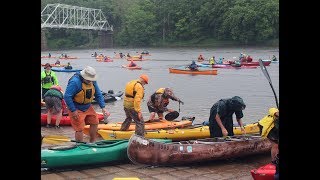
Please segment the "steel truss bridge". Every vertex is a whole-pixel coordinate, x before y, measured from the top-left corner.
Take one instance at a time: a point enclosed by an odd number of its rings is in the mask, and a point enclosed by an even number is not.
[[[113,26],[110,25],[101,10],[102,9],[97,9],[74,6],[62,4],[56,3],[58,4],[47,4],[45,8],[41,11],[41,28],[64,28],[81,29],[90,30],[109,31],[113,32]]]

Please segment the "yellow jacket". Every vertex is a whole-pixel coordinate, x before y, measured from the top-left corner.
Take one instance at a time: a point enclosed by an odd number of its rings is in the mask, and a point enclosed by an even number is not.
[[[261,136],[263,137],[267,137],[267,136],[270,131],[274,126],[274,122],[275,118],[274,114],[279,111],[277,108],[270,108],[269,110],[269,114],[260,120],[259,123],[262,127],[263,125]]]
[[[140,81],[141,80],[132,80],[126,84],[125,91],[124,104],[123,104],[125,108],[132,109],[134,109],[137,113],[141,112],[141,102],[144,96],[144,89]]]

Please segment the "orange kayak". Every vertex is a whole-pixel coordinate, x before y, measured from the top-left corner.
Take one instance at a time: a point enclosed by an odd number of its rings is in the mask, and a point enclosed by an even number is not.
[[[59,57],[59,59],[78,59],[78,57],[68,56],[67,58],[65,57]]]
[[[59,64],[55,65],[57,64],[49,64],[53,67],[63,67],[68,66],[63,64],[57,65]],[[45,64],[41,64],[41,66],[45,66]]]
[[[205,70],[201,70],[193,71],[186,68],[187,69],[177,68],[178,69],[173,68],[169,68],[169,72],[171,73],[180,74],[185,74],[200,75],[217,75],[217,70],[215,69]]]
[[[181,128],[186,127],[192,125],[193,119],[186,119],[188,120],[183,120],[176,122],[177,121],[172,121],[162,120],[154,122],[145,122],[145,130],[161,129],[174,128]],[[100,124],[98,126],[98,130],[102,129],[109,130],[120,130],[122,123],[123,122],[117,122],[119,123]],[[135,124],[133,121],[127,130],[130,131],[135,130]],[[83,132],[88,135],[89,135],[89,125],[86,125]]]
[[[140,61],[149,60],[151,59],[143,58],[141,59],[137,58],[133,57],[135,58],[130,57],[132,58],[127,58],[127,61],[132,61],[130,60],[135,61]]]
[[[130,67],[126,65],[122,65],[123,68],[126,68],[131,70],[138,69],[136,70],[140,70],[143,68],[139,66]]]

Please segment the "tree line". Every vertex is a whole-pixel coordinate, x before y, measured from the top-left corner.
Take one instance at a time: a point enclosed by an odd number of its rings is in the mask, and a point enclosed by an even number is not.
[[[229,42],[229,44],[235,44],[252,45],[273,43],[273,45],[278,45],[279,31],[279,0],[58,0],[41,0],[41,6],[42,10],[47,4],[58,3],[100,9],[103,11],[110,25],[114,27],[113,37],[115,46],[122,47],[134,47],[153,46],[155,47],[173,45],[189,46],[202,45],[212,45],[217,42]],[[98,41],[98,36],[96,32],[71,29],[46,29],[45,31],[49,48],[84,48],[97,47]]]

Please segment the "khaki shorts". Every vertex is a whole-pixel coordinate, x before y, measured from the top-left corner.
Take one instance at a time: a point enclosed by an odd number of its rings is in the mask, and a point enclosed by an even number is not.
[[[72,114],[70,110],[68,110],[70,119],[71,119],[71,124],[74,130],[77,131],[83,131],[85,125],[95,125],[99,124],[99,120],[95,111],[92,105],[86,110],[88,111],[83,112],[79,110],[75,110],[78,112],[79,118],[76,120],[72,118]]]

